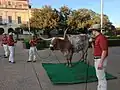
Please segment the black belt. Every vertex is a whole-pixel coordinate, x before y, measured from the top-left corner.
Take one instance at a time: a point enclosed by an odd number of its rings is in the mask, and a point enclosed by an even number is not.
[[[94,56],[94,59],[100,59],[102,57],[100,56]]]

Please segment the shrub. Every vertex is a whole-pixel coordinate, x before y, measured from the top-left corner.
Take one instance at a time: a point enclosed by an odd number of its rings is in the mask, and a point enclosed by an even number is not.
[[[38,50],[42,50],[46,48],[49,48],[50,41],[48,41],[40,40],[40,42],[36,45],[38,46],[36,46]],[[108,43],[109,47],[116,46],[120,46],[120,39],[108,39]],[[23,45],[24,48],[29,49],[30,47],[29,40],[24,40]],[[89,47],[91,47],[91,44],[89,44]]]
[[[109,37],[107,38],[109,39],[120,39],[120,36],[111,36]]]
[[[30,48],[29,40],[24,40],[23,43],[23,47],[27,49],[31,49]]]
[[[116,46],[120,46],[120,39],[109,39],[108,42],[109,47]]]
[[[113,32],[105,32],[104,35],[111,36],[115,35],[114,34]]]
[[[45,48],[48,48],[50,43],[49,41],[40,40],[40,42],[36,45],[38,46],[36,46],[38,50],[41,50]]]
[[[39,50],[41,50],[49,47],[50,42],[49,41],[39,40],[41,41],[37,44],[36,48]],[[26,38],[23,42],[23,47],[27,49],[30,49],[30,46],[28,38],[26,41]]]

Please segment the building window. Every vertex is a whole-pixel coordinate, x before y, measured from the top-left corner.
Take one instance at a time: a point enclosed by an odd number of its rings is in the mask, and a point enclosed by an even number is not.
[[[8,23],[12,23],[12,16],[8,16]]]
[[[28,7],[28,4],[23,4],[24,7]]]
[[[0,0],[0,5],[2,5],[1,1]]]
[[[18,16],[18,24],[21,24],[21,18],[22,17]]]
[[[8,1],[8,5],[11,5],[11,3],[12,2]]]
[[[0,16],[0,24],[2,24],[2,16]]]

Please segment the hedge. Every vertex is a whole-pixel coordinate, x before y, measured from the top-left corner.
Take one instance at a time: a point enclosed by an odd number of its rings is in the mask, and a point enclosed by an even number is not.
[[[112,36],[108,37],[109,41],[111,39],[120,39],[120,36]]]
[[[109,39],[108,42],[109,47],[118,46],[120,46],[120,39]]]
[[[49,43],[49,41],[39,40],[41,41],[37,44],[36,48],[39,50],[41,50],[45,48],[49,48],[50,41]],[[23,48],[27,49],[31,49],[30,48],[29,40],[24,40],[23,43]]]
[[[36,46],[38,50],[42,50],[46,48],[49,48],[50,41],[48,41],[40,40],[40,42],[36,45],[38,46]],[[120,39],[109,39],[108,42],[109,47],[118,46],[120,46]],[[23,46],[25,49],[29,49],[30,47],[29,40],[24,40],[23,42]]]

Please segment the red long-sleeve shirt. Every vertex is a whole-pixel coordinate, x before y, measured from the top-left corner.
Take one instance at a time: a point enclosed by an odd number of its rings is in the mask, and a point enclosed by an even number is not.
[[[33,47],[37,45],[37,39],[31,39],[29,42],[31,47]]]
[[[8,37],[7,36],[3,36],[5,37],[2,37],[2,44],[7,44],[8,40],[7,42]]]
[[[14,46],[15,41],[14,40],[12,36],[9,36],[7,40],[8,47],[9,46]]]

